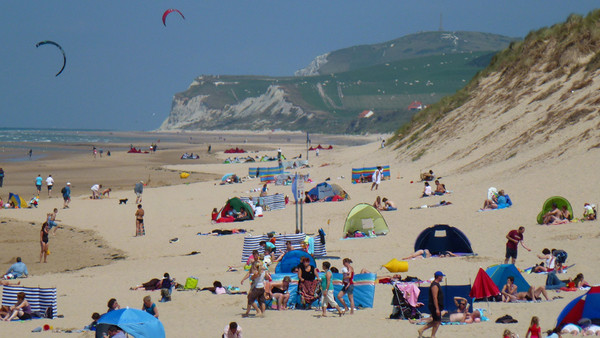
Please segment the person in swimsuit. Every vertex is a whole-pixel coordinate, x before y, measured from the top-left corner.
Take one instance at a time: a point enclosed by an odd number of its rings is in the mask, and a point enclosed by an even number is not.
[[[47,263],[47,256],[49,251],[49,247],[48,243],[49,239],[49,227],[47,222],[43,222],[40,233],[40,243],[41,247],[40,256],[40,262],[41,264],[43,259],[43,263]]]
[[[135,214],[136,220],[136,233],[135,237],[141,236],[145,236],[144,220],[143,218],[145,213],[143,209],[141,204],[138,204],[137,208],[138,208]]]
[[[432,256],[429,250],[427,249],[420,249],[415,252],[407,257],[401,259],[403,260],[416,259],[429,258]]]
[[[342,268],[343,278],[343,286],[337,297],[340,302],[344,308],[344,312],[348,312],[348,307],[344,301],[343,296],[347,294],[350,304],[350,314],[354,314],[354,296],[353,298],[354,283],[353,279],[354,275],[354,270],[351,265],[352,261],[350,258],[344,258],[343,261],[344,268]]]
[[[287,304],[290,297],[289,290],[289,284],[291,283],[291,279],[289,276],[285,276],[281,282],[271,282],[269,287],[270,289],[268,292],[271,298],[277,299],[277,306],[278,310],[287,310]]]
[[[466,299],[462,297],[454,297],[454,302],[457,308],[454,312],[450,313],[449,318],[450,322],[456,322],[467,323],[480,322],[481,314],[477,309],[471,313],[468,311],[470,305]]]
[[[17,317],[21,320],[31,319],[32,310],[30,305],[26,299],[26,294],[23,292],[19,292],[17,295],[17,303],[9,308],[10,314],[5,315],[2,319],[4,321],[10,321],[16,317]]]

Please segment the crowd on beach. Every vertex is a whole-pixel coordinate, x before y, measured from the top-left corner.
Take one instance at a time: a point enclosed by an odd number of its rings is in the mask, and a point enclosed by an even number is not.
[[[328,261],[322,261],[320,269],[307,257],[302,257],[301,262],[292,272],[297,275],[300,304],[295,309],[313,309],[312,305],[318,300],[320,315],[326,317],[329,309],[335,309],[337,315],[353,314],[356,309],[354,302],[354,280],[355,272],[352,259],[345,257],[339,270]],[[260,242],[262,253],[255,249],[246,263],[247,271],[240,281],[240,286],[250,279],[246,308],[241,317],[250,317],[253,309],[256,317],[264,317],[269,303],[278,311],[288,310],[291,278],[287,275],[281,281],[274,281],[268,269],[281,261],[285,254],[293,250],[291,242],[287,242],[285,251],[276,252],[274,235],[269,240]],[[449,318],[450,322],[475,323],[481,322],[482,314],[479,310],[469,311],[470,304],[464,297],[453,297],[457,310],[451,314],[444,311],[442,283],[445,275],[442,271],[436,271],[429,288],[429,310],[432,316],[417,323],[425,325],[417,331],[420,337],[430,328],[434,338],[442,322],[442,318]],[[526,291],[518,292],[514,276],[509,276],[500,293],[502,302],[537,301],[543,298],[547,301],[552,300],[544,286],[532,286]],[[55,208],[45,217],[40,230],[40,263],[47,263],[50,252],[49,242],[50,236],[57,236],[59,208]],[[147,282],[131,287],[131,290],[160,290],[161,298],[159,302],[172,302],[172,293],[180,284],[166,272],[162,278],[154,278]],[[532,268],[534,273],[560,273],[566,270],[561,255],[561,250],[544,248],[538,256],[543,262]],[[525,227],[520,227],[506,234],[505,265],[509,262],[514,265],[518,254],[519,246],[528,251],[532,251],[524,242]],[[0,317],[4,322],[16,319],[30,319],[32,315],[25,293],[19,293],[16,304],[0,308]],[[421,176],[424,186],[421,197],[440,196],[451,193],[431,169]],[[132,187],[136,196],[135,227],[135,237],[145,237],[144,217],[145,212],[142,206],[143,181],[139,181]],[[0,281],[3,286],[20,285],[21,281],[14,282],[13,279],[28,277],[29,271],[19,256]],[[554,203],[553,209],[543,215],[543,223],[548,225],[568,223],[573,217],[566,207],[560,208]],[[509,207],[512,203],[503,189],[485,199],[482,210],[491,210]],[[45,181],[48,198],[52,198],[52,192],[55,182],[51,174],[44,180],[41,174],[34,179],[37,199],[32,199],[37,207],[43,184]],[[397,205],[386,197],[377,196],[372,206],[379,211],[397,211]],[[142,299],[140,309],[159,319],[159,308],[147,294]],[[103,188],[103,184],[95,184],[90,187],[92,200],[110,198],[111,188]],[[223,330],[222,337],[241,337],[242,327],[235,322],[231,322]],[[581,273],[574,278],[562,281],[570,288],[589,287]],[[403,258],[407,260],[427,259],[434,256],[428,249],[421,249]],[[539,318],[534,316],[526,336],[541,337]],[[371,190],[378,190],[384,172],[380,165],[372,176]],[[68,209],[71,198],[71,185],[68,181],[61,191],[63,199],[63,209]],[[212,286],[197,289],[222,294],[231,292],[216,280]],[[238,222],[250,219],[245,209],[238,211],[230,210],[228,215]],[[584,206],[584,219],[596,220],[596,208],[587,202]],[[342,273],[342,290],[334,294],[333,273]],[[121,337],[125,334],[118,326],[106,327],[109,337]],[[121,308],[115,297],[107,302],[107,313]],[[93,322],[85,329],[96,330],[101,315],[95,311],[92,315]],[[571,333],[577,331],[571,326],[553,329],[552,334]],[[262,205],[251,203],[254,216],[262,215]],[[436,257],[458,257],[453,251],[436,252]],[[590,323],[585,330],[580,327],[578,332],[599,332]],[[260,190],[260,197],[267,197],[268,187],[265,183]],[[4,172],[0,167],[0,188],[3,184]],[[17,208],[13,201],[8,201],[7,207]],[[219,212],[214,208],[212,214],[215,221]],[[306,193],[307,203],[315,201]],[[237,177],[232,175],[231,181],[235,182]],[[432,180],[435,185],[435,191],[430,184]],[[505,336],[511,336],[512,332],[505,332]],[[98,153],[94,146],[94,157]],[[5,204],[0,197],[0,205]],[[361,273],[367,272],[364,268]]]

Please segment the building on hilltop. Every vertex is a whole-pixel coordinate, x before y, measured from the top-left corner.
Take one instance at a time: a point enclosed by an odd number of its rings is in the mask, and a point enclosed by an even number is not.
[[[359,118],[368,118],[374,115],[374,112],[371,110],[364,110],[363,112],[359,114]]]
[[[426,106],[423,105],[422,102],[418,101],[413,101],[407,108],[408,110],[413,111],[418,111],[423,110]]]

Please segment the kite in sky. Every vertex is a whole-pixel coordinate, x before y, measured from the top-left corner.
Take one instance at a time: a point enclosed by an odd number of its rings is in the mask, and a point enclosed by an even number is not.
[[[60,75],[63,71],[66,65],[66,57],[65,53],[63,49],[60,45],[53,41],[47,40],[43,40],[45,41],[41,41],[36,44],[36,48],[42,45],[49,44],[53,45],[60,49],[61,53],[62,51],[63,59],[63,63],[62,67],[59,72],[54,76],[56,76]]]
[[[169,14],[173,12],[176,12],[180,14],[183,19],[185,19],[184,15],[177,9],[167,9],[163,14],[162,19],[163,25],[167,26],[166,25],[166,19]]]

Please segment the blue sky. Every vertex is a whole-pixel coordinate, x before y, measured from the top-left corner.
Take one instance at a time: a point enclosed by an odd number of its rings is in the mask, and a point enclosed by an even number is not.
[[[517,37],[524,37],[529,31],[563,21],[572,13],[585,14],[599,5],[595,1],[533,0],[455,0],[451,1],[347,0],[254,0],[250,1],[208,0],[139,1],[135,0],[4,0],[0,8],[0,127],[71,128],[122,130],[151,130],[157,128],[169,114],[173,94],[185,90],[195,77],[202,74],[235,74],[290,75],[296,70],[305,66],[317,55],[348,46],[386,41],[419,31],[437,30],[442,12],[444,30],[482,31]],[[62,45],[67,55],[67,66],[61,76],[55,77],[62,64],[62,57],[57,49],[48,45],[35,49],[35,43],[44,40],[52,40]],[[175,13],[168,16],[166,28],[161,21],[162,13],[169,8],[178,8],[185,16],[185,21]]]

